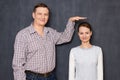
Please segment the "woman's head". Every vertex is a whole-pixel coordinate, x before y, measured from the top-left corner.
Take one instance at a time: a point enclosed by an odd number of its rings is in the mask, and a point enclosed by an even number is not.
[[[92,30],[91,25],[87,22],[83,22],[78,25],[78,29],[76,30],[78,30],[78,34],[81,41],[82,42],[86,43],[84,42],[89,42],[91,38],[92,34]]]

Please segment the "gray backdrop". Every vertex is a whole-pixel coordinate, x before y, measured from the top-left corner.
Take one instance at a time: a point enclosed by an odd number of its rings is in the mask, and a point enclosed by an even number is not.
[[[63,31],[65,28],[65,26],[69,17],[77,15],[80,16],[84,16],[88,17],[88,21],[92,24],[94,32],[94,35],[92,41],[93,44],[102,47],[104,55],[104,76],[105,80],[120,80],[120,57],[120,42],[119,44],[120,38],[119,32],[120,30],[120,0],[0,0],[0,80],[13,80],[13,74],[11,65],[13,56],[13,46],[16,33],[23,28],[27,26],[31,23],[32,19],[31,13],[34,5],[39,2],[43,2],[47,4],[50,8],[51,10],[51,14],[49,23],[47,25],[59,31]],[[75,31],[75,33],[72,40],[69,44],[59,45],[61,46],[56,46],[57,53],[56,57],[57,63],[55,71],[56,76],[57,80],[68,80],[68,66],[69,56],[69,52],[71,48],[79,45],[80,43],[79,39],[76,33]]]

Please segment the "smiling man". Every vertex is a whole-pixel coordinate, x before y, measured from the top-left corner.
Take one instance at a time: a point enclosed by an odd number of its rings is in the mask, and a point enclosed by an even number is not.
[[[54,74],[51,72],[54,70],[55,66],[55,45],[65,43],[70,41],[72,37],[74,30],[75,20],[84,19],[85,19],[85,17],[81,17],[77,16],[69,18],[68,22],[64,31],[65,32],[58,32],[55,30],[49,27],[47,27],[45,26],[48,21],[49,17],[49,13],[50,11],[47,5],[43,3],[39,3],[34,7],[33,11],[32,16],[34,20],[33,21],[30,26],[27,27],[18,32],[15,39],[14,48],[14,54],[13,61],[12,65],[14,74],[14,80],[50,80],[55,80]]]

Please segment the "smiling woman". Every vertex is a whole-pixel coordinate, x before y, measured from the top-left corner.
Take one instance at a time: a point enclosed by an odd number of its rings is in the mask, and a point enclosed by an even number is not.
[[[78,27],[78,34],[81,41],[83,45],[81,45],[81,47],[84,46],[85,48],[84,44],[89,44],[91,47],[90,43],[90,39],[92,35],[92,31],[91,26],[89,23],[85,22],[81,23]],[[86,46],[87,48],[87,45]],[[89,46],[88,45],[88,47],[89,47]]]
[[[84,43],[89,41],[92,34],[92,32],[90,32],[88,28],[82,27],[80,27],[80,32],[78,34],[82,42],[84,42]]]
[[[102,51],[100,47],[96,46],[91,44],[90,41],[92,35],[92,31],[91,26],[88,22],[82,22],[78,27],[78,35],[81,41],[81,45],[76,47],[72,48],[70,52],[69,67],[69,80],[103,80],[103,60]]]

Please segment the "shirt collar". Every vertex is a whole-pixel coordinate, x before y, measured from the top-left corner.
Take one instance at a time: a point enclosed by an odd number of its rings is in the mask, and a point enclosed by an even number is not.
[[[30,34],[32,34],[36,32],[32,23],[31,24],[29,27]]]
[[[31,24],[29,29],[30,33],[31,34],[36,33],[36,32],[32,23]],[[44,33],[47,34],[49,33],[49,31],[47,27],[44,27]]]

